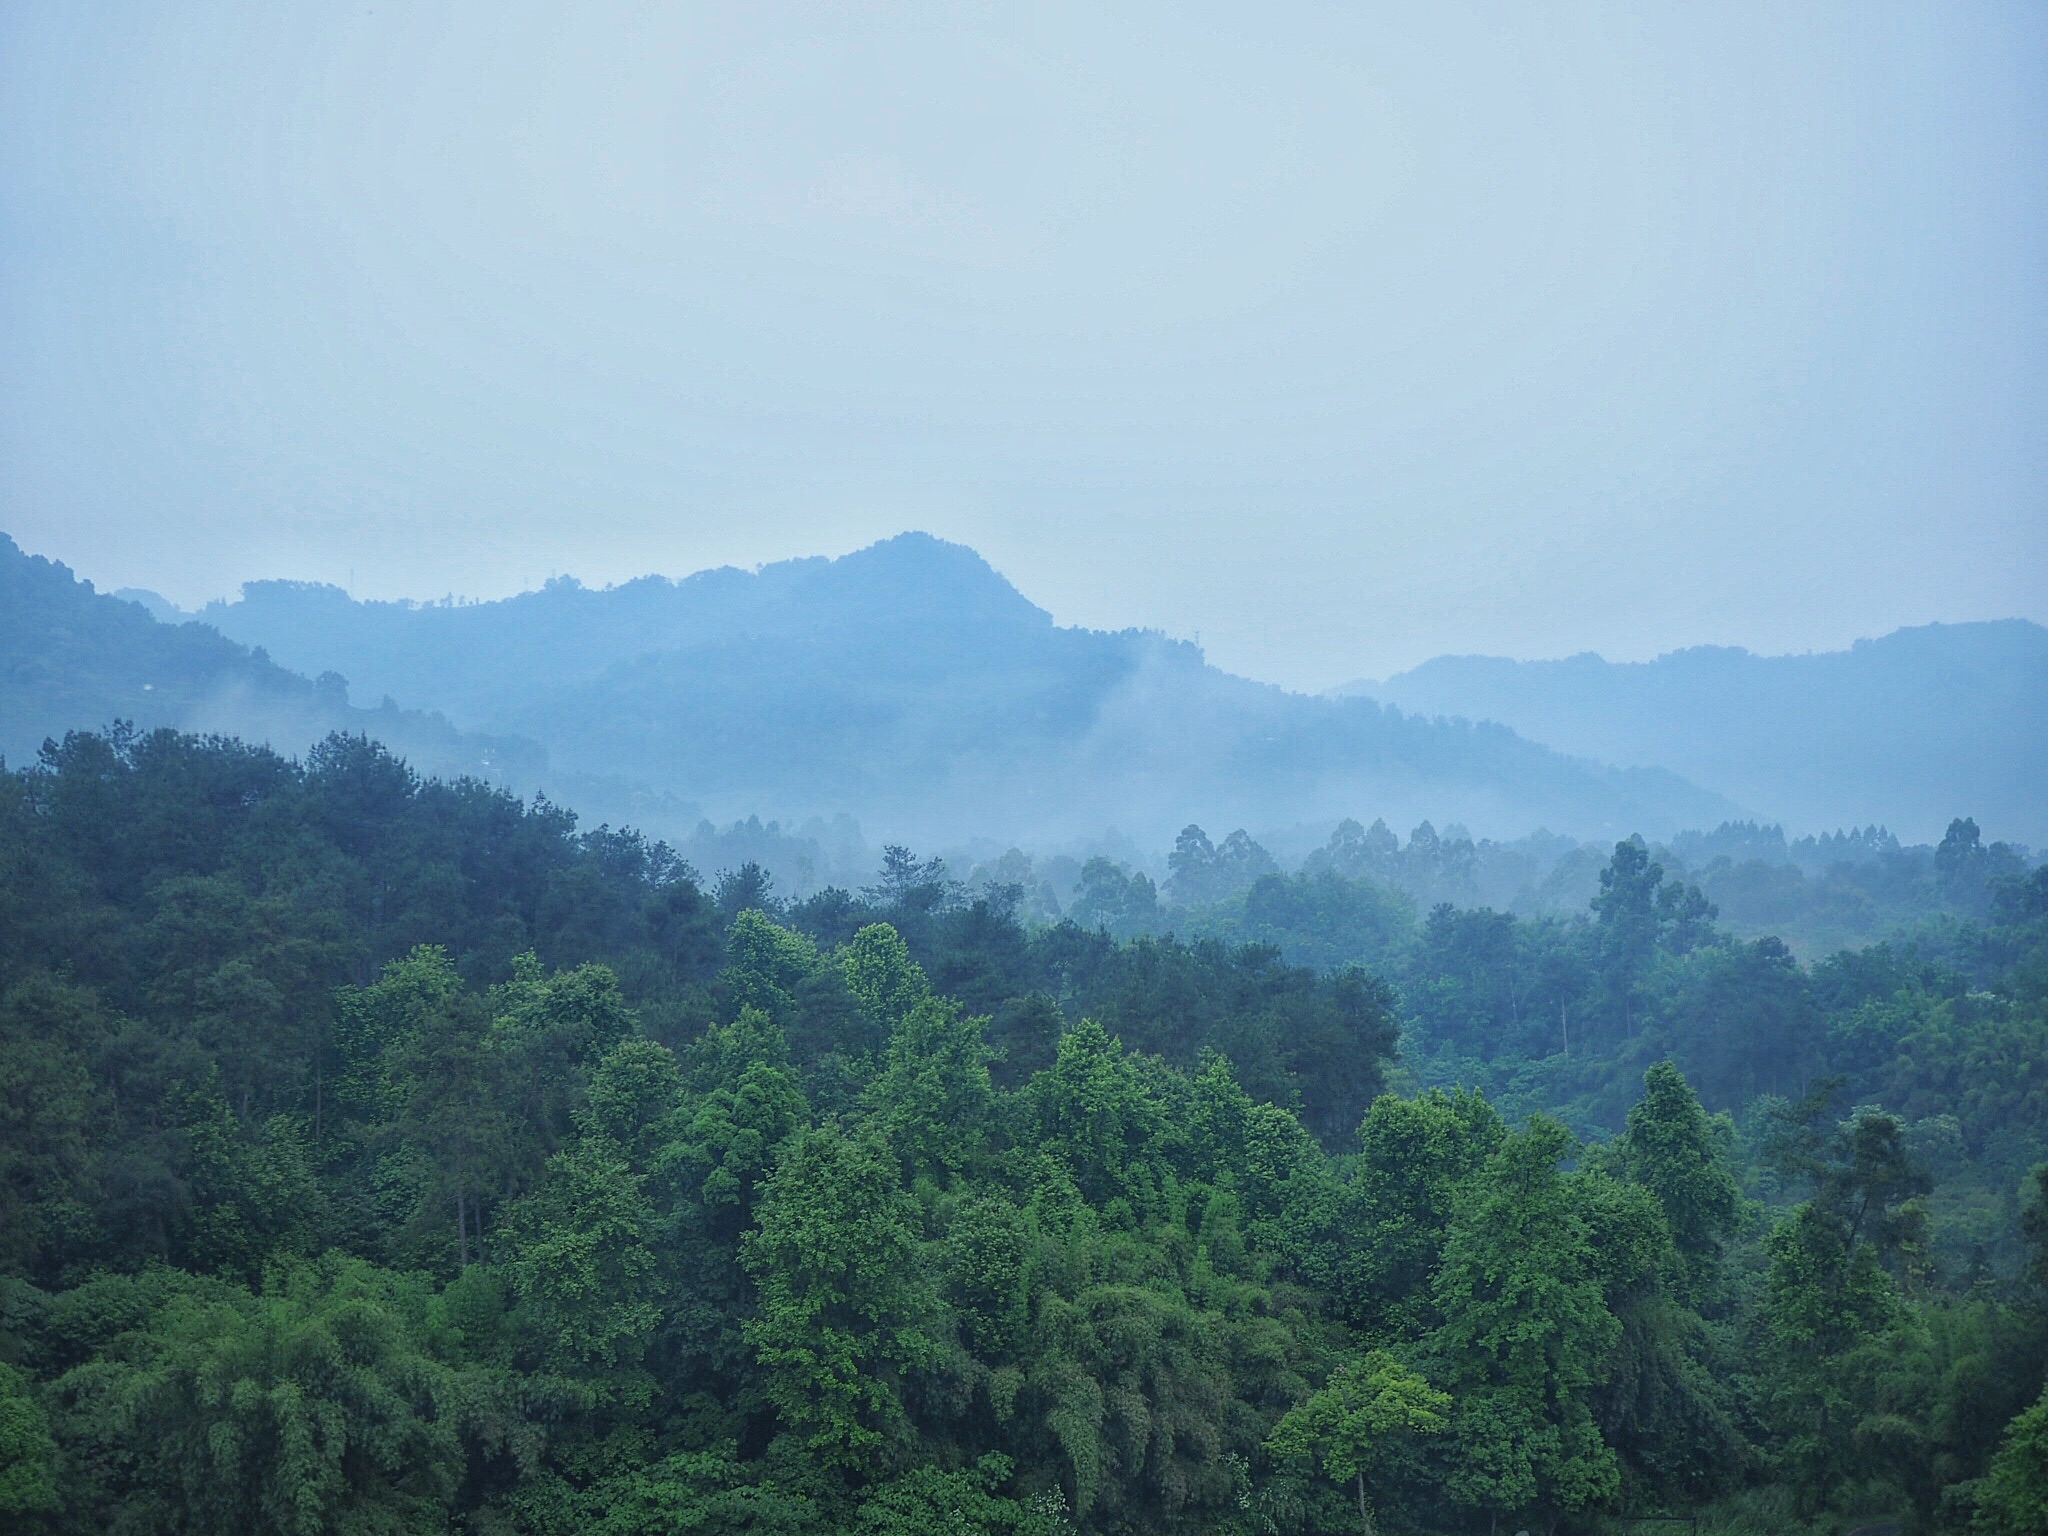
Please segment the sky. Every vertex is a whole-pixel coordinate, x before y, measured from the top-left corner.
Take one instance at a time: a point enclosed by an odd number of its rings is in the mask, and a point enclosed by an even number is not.
[[[741,4],[18,0],[0,20],[0,530],[106,588],[145,586],[190,607],[265,576],[331,581],[367,597],[501,596],[563,573],[592,584],[850,550],[911,527],[970,544],[1062,622],[1195,636],[1221,666],[1302,689],[1385,675],[1442,652],[1636,659],[1692,643],[1823,650],[1906,624],[2048,614],[2048,8],[2035,3],[1413,4]]]

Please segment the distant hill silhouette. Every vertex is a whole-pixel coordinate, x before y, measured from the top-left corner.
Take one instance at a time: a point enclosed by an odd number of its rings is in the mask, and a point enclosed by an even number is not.
[[[1712,824],[1736,808],[1654,767],[1623,772],[1565,758],[1495,726],[1447,725],[1366,702],[1305,697],[1215,670],[1194,646],[1150,633],[1060,628],[968,548],[910,533],[836,560],[809,559],[589,590],[567,580],[503,601],[475,604],[358,603],[333,586],[252,582],[238,601],[208,607],[204,619],[294,668],[345,673],[357,687],[440,709],[462,728],[541,741],[559,770],[622,775],[702,802],[717,815],[850,813],[888,835],[1031,837],[1087,835],[1111,826],[1159,842],[1186,823],[1290,827],[1354,815],[1463,821],[1479,833],[1519,834],[1539,825],[1593,837]]]
[[[1611,663],[1591,654],[1533,663],[1474,656],[1440,657],[1380,684],[1352,685],[1384,702],[1427,715],[1496,721],[1561,751],[1624,765],[1658,764],[1800,830],[1882,823],[1907,840],[1938,840],[1951,817],[1973,815],[1990,835],[2048,844],[2048,628],[2022,620],[1909,627],[1839,652],[1764,657],[1736,648],[1702,647],[1673,652],[1646,663]]]
[[[371,735],[405,755],[422,771],[448,776],[467,774],[525,783],[544,771],[545,756],[531,743],[466,736],[440,717],[398,708],[388,700],[377,710],[353,707],[340,677],[309,680],[200,623],[162,624],[136,602],[98,593],[61,564],[26,554],[0,533],[0,755],[13,767],[33,761],[45,739],[126,719],[143,731],[161,726],[238,735],[295,754],[333,731]]]

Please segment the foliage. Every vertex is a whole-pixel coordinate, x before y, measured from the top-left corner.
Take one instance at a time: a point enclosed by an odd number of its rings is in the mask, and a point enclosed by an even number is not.
[[[2011,874],[1962,827],[1945,847],[1940,887],[1981,914],[1809,965],[1766,936],[1733,938],[1674,855],[1630,840],[1582,870],[1587,910],[1536,918],[1452,904],[1498,858],[1457,829],[1342,829],[1309,872],[1280,874],[1250,839],[1185,835],[1166,904],[1126,868],[1095,867],[1093,922],[1023,920],[1007,885],[955,883],[942,862],[892,847],[874,885],[785,904],[743,867],[707,893],[667,849],[474,784],[425,781],[373,745],[337,738],[298,764],[234,743],[122,732],[69,738],[0,786],[0,1519],[23,1530],[569,1533],[967,1531],[1021,1535],[1585,1527],[1621,1511],[1745,1510],[1795,1524],[1903,1512],[1929,1532],[2030,1531],[2048,1362],[2047,882]]]
[[[1356,1480],[1360,1522],[1368,1523],[1367,1471],[1386,1457],[1388,1441],[1443,1430],[1453,1399],[1410,1371],[1386,1351],[1375,1351],[1339,1366],[1325,1386],[1282,1418],[1267,1438],[1267,1447],[1282,1459],[1313,1462],[1328,1477],[1342,1484]]]
[[[2039,1536],[2048,1531],[2048,1392],[2040,1401],[2018,1416],[2006,1428],[1998,1451],[1977,1489],[1977,1529],[1987,1536]]]

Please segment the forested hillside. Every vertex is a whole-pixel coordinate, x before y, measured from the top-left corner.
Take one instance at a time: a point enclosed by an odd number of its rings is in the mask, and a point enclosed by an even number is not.
[[[1356,688],[1404,710],[1504,723],[1531,740],[1608,763],[1666,767],[1763,815],[1813,832],[1845,825],[1886,824],[1912,840],[1932,840],[1963,807],[2021,840],[2048,844],[2048,799],[2040,791],[2048,770],[2048,628],[2017,619],[1902,629],[1838,652],[1762,657],[1736,647],[1704,646],[1665,654],[1650,662],[1616,664],[1589,653],[1554,662],[1443,656],[1389,680]]]
[[[1311,873],[1235,879],[1245,845],[1183,836],[1167,901],[1208,939],[1019,918],[1022,891],[892,847],[870,886],[783,903],[756,867],[697,874],[661,845],[474,782],[423,780],[372,743],[336,736],[300,763],[231,741],[120,731],[70,737],[0,779],[0,1513],[20,1531],[1050,1533],[1588,1530],[1609,1516],[1702,1513],[1710,1529],[1831,1532],[1864,1519],[2021,1536],[2048,1510],[2048,1147],[2048,876],[1959,823],[1938,853],[1943,894],[1914,933],[1802,968],[1780,944],[1725,934],[1709,899],[1634,840],[1612,846],[1583,914],[1540,921],[1412,900],[1331,854]],[[1242,938],[1322,933],[1310,966]]]
[[[529,741],[458,734],[443,717],[401,709],[387,696],[375,710],[351,706],[349,682],[329,670],[303,676],[199,623],[162,624],[139,604],[96,592],[62,565],[27,553],[0,533],[0,757],[11,765],[32,762],[44,740],[120,717],[146,728],[168,726],[191,731],[228,731],[296,753],[334,731],[374,734],[434,771],[533,783],[546,759]]]
[[[1715,824],[1737,808],[1655,767],[1617,771],[1541,749],[1503,729],[1407,717],[1368,701],[1312,699],[1209,667],[1197,647],[1152,633],[1061,628],[967,548],[913,533],[847,556],[637,581],[599,592],[565,581],[497,603],[357,603],[335,588],[267,581],[204,613],[222,631],[309,673],[334,668],[359,686],[443,710],[463,728],[516,734],[543,743],[559,771],[620,775],[702,804],[719,819],[769,813],[786,820],[848,813],[867,825],[930,841],[975,837],[1045,843],[1098,835],[1111,826],[1142,842],[1166,839],[1189,818],[1263,826],[1329,822],[1369,805],[1401,818],[1454,817],[1495,835],[1551,829],[1591,837]]]

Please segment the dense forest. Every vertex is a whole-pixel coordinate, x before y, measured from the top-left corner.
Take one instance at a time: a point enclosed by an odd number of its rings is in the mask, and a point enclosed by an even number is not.
[[[471,780],[426,780],[366,738],[334,735],[299,762],[233,740],[120,728],[69,735],[0,779],[0,1524],[20,1532],[569,1533],[1560,1532],[1687,1515],[1715,1532],[1834,1532],[1865,1521],[2000,1536],[2048,1531],[2048,872],[1962,818],[1923,856],[1859,833],[1849,885],[1882,936],[1829,954],[1725,926],[1714,890],[1747,864],[1741,827],[1694,846],[1610,845],[1577,912],[1521,915],[1469,900],[1443,843],[1347,823],[1299,873],[1282,873],[1248,836],[1182,832],[1165,883],[1098,859],[1059,914],[998,862],[974,877],[892,846],[868,886],[785,897],[757,863],[699,873],[667,846]]]

